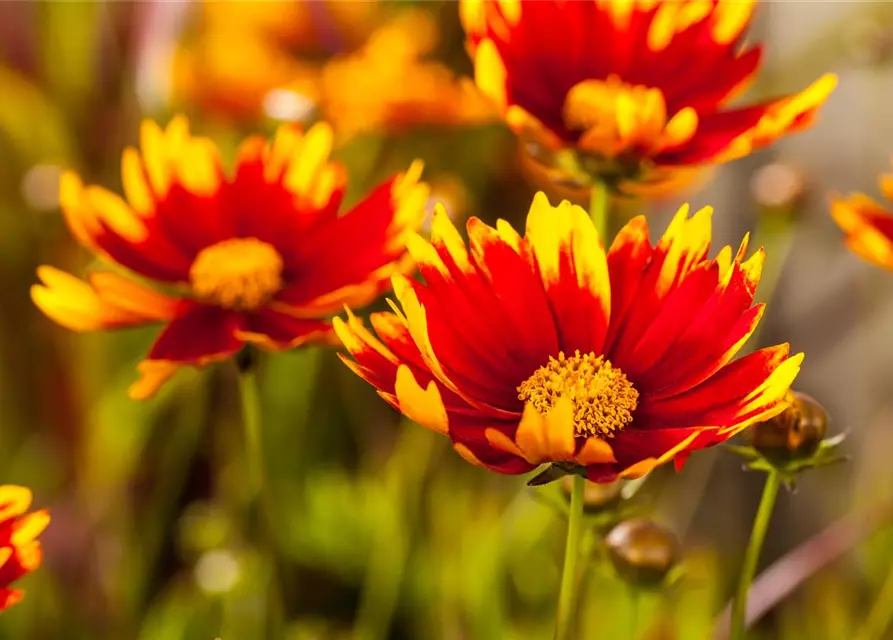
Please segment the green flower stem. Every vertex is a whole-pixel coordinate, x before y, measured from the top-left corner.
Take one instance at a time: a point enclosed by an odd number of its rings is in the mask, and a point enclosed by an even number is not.
[[[742,640],[744,636],[748,591],[755,575],[759,558],[778,493],[781,485],[781,476],[775,469],[768,472],[761,499],[746,552],[734,602],[732,612],[730,632],[730,640]]]
[[[768,303],[773,299],[792,245],[796,223],[796,210],[788,207],[777,209],[767,209],[759,212],[756,222],[756,227],[753,235],[757,247],[762,246],[765,250],[767,258],[761,276],[758,290],[759,298]]]
[[[629,636],[630,640],[634,640],[638,637],[639,621],[639,614],[641,602],[641,592],[638,586],[634,584],[630,584],[630,631]]]
[[[610,244],[608,236],[609,230],[609,196],[608,189],[605,183],[601,181],[595,181],[592,185],[590,191],[590,196],[589,213],[592,220],[602,242],[606,246]]]
[[[362,593],[353,632],[353,640],[383,640],[388,637],[397,607],[407,568],[406,564],[412,548],[412,531],[419,516],[422,500],[421,490],[430,465],[437,440],[436,434],[405,419],[400,424],[400,435],[386,467],[380,495],[381,506],[377,516]]]
[[[880,640],[889,636],[885,635],[893,620],[893,569],[887,576],[876,601],[863,625],[855,636],[856,640]]]
[[[246,451],[247,472],[249,487],[250,502],[259,498],[263,483],[263,470],[264,466],[260,427],[261,420],[259,391],[255,372],[253,368],[247,368],[239,371],[239,388],[241,400]]]
[[[282,633],[284,618],[283,600],[285,596],[283,582],[284,576],[278,571],[274,516],[275,505],[270,489],[265,480],[265,467],[262,443],[261,422],[261,402],[254,354],[247,354],[243,360],[238,360],[238,383],[241,402],[246,454],[247,491],[243,524],[247,534],[253,541],[270,573],[267,590],[264,594],[263,613],[257,623],[259,629],[268,629],[276,636]]]
[[[576,584],[576,569],[582,530],[583,510],[583,499],[585,479],[579,475],[575,475],[573,485],[570,504],[564,563],[559,596],[555,636],[555,640],[568,640],[573,637],[570,630],[575,608]]]

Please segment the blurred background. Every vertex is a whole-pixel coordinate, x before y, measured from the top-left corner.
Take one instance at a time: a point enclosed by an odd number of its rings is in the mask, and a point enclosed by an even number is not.
[[[305,349],[263,359],[263,434],[273,506],[268,544],[260,546],[240,516],[244,489],[240,416],[232,364],[181,374],[150,402],[129,401],[126,390],[156,329],[79,336],[57,327],[36,311],[27,294],[41,263],[83,274],[91,258],[72,241],[57,209],[60,170],[73,167],[88,181],[119,190],[120,151],[137,140],[140,119],[188,114],[193,131],[214,138],[229,158],[241,136],[272,131],[282,122],[332,121],[349,178],[348,204],[381,180],[422,157],[433,193],[458,223],[472,215],[521,223],[535,188],[546,188],[553,198],[579,195],[546,183],[467,81],[471,71],[455,2],[292,2],[0,2],[0,482],[32,486],[36,505],[52,510],[42,569],[24,579],[25,601],[0,615],[0,638],[79,640],[427,638],[452,640],[551,637],[565,533],[561,483],[527,490],[523,478],[497,476],[464,463],[441,437],[404,423],[328,349]],[[657,204],[618,203],[619,216],[647,211],[658,233],[681,201],[715,206],[715,246],[736,245],[748,230],[770,249],[762,299],[773,298],[755,347],[785,341],[808,354],[797,387],[822,401],[832,417],[831,433],[848,432],[849,463],[806,473],[794,493],[782,493],[760,566],[767,567],[791,552],[800,554],[760,588],[765,611],[754,638],[849,638],[873,600],[893,559],[893,473],[888,459],[893,446],[893,277],[847,253],[827,210],[829,192],[859,190],[877,195],[876,179],[893,154],[893,2],[764,2],[750,35],[766,42],[766,66],[749,98],[799,90],[827,70],[841,78],[816,127],[718,171],[703,188]],[[681,475],[668,468],[653,473],[623,511],[650,513],[677,533],[685,549],[680,581],[643,601],[638,625],[643,639],[708,638],[731,593],[764,477],[718,449],[693,456]],[[629,638],[630,596],[600,556],[597,531],[617,513],[591,517],[580,617],[580,638]],[[778,215],[794,222],[791,232],[777,233]]]

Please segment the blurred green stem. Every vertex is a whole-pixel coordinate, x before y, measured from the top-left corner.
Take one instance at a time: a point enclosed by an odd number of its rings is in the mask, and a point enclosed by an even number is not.
[[[629,636],[630,640],[636,640],[639,624],[639,616],[641,592],[637,585],[633,584],[630,584],[630,631]]]
[[[888,574],[877,598],[864,624],[855,636],[856,640],[881,640],[886,637],[886,632],[893,618],[893,569]]]
[[[774,469],[768,472],[761,499],[746,552],[742,569],[732,610],[730,640],[740,640],[744,637],[747,602],[749,589],[755,575],[760,554],[776,500],[781,484],[781,475]]]
[[[591,187],[590,194],[589,214],[602,242],[605,246],[609,245],[610,241],[608,237],[609,230],[608,220],[609,222],[609,196],[607,187],[603,181],[595,181]]]
[[[563,569],[558,604],[555,640],[569,640],[572,636],[570,630],[575,604],[576,568],[582,531],[583,509],[583,496],[585,479],[579,475],[574,475],[574,479],[568,518],[568,528]]]
[[[239,387],[241,400],[245,438],[247,468],[250,496],[250,501],[257,499],[261,491],[263,479],[263,455],[261,443],[260,424],[260,401],[256,373],[252,367],[239,370]]]
[[[274,633],[280,633],[284,618],[282,574],[278,571],[274,515],[274,501],[268,485],[265,481],[265,467],[262,443],[261,420],[261,402],[256,370],[256,353],[250,351],[237,358],[239,388],[242,410],[246,455],[246,470],[248,481],[248,494],[246,498],[246,514],[244,523],[254,544],[270,572],[263,610],[263,620],[257,624],[262,628],[272,629]]]
[[[774,298],[792,243],[797,213],[794,208],[788,206],[776,208],[764,208],[758,213],[754,235],[754,239],[758,246],[762,246],[766,254],[765,264],[762,272],[758,289],[758,298],[764,302],[771,303]]]
[[[399,437],[386,467],[383,491],[385,507],[377,520],[364,582],[362,595],[354,628],[354,640],[382,640],[388,637],[392,619],[398,603],[408,555],[411,549],[411,528],[419,510],[422,488],[435,444],[435,434],[405,419],[401,422]]]

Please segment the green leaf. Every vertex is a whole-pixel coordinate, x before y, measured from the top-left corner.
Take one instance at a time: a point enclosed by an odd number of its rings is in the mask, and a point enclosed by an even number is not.
[[[39,163],[69,164],[74,156],[72,138],[63,112],[49,96],[21,75],[11,69],[0,66],[0,136],[6,139],[12,154],[19,159],[18,163],[23,169]]]
[[[96,87],[96,77],[98,45],[102,40],[99,36],[99,30],[104,22],[98,13],[104,9],[104,4],[96,2],[75,1],[71,2],[39,2],[41,36],[40,49],[43,75],[55,102],[63,104],[68,112],[86,109],[88,99]],[[116,56],[120,61],[125,56]]]

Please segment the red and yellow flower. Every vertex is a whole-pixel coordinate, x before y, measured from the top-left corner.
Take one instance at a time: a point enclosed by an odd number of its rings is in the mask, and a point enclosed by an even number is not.
[[[852,194],[847,197],[833,195],[831,205],[832,215],[845,234],[846,245],[855,253],[866,260],[893,272],[893,212],[865,194]],[[893,174],[887,174],[880,177],[880,188],[886,200],[893,202]]]
[[[346,304],[363,306],[388,287],[391,276],[409,269],[411,262],[405,251],[406,239],[423,221],[428,188],[419,181],[421,163],[381,185],[345,214],[339,215],[346,179],[344,166],[329,162],[333,133],[326,124],[318,124],[305,133],[292,126],[281,127],[271,142],[259,137],[246,138],[238,150],[235,170],[230,176],[223,171],[216,146],[208,139],[190,136],[187,121],[178,116],[163,131],[153,122],[144,122],[141,132],[142,153],[131,147],[123,153],[122,174],[126,200],[98,186],[85,186],[73,172],[63,175],[60,200],[66,221],[74,237],[91,252],[132,272],[136,277],[105,269],[92,272],[86,282],[48,265],[37,270],[43,284],[32,287],[32,299],[47,316],[69,329],[84,331],[167,323],[139,368],[143,377],[131,389],[132,397],[147,398],[181,366],[204,364],[230,357],[248,344],[275,351],[331,338],[328,317]],[[142,279],[154,281],[161,286],[149,287]]]
[[[425,284],[395,275],[394,291],[401,308],[371,315],[372,333],[353,315],[335,321],[335,330],[352,357],[344,361],[408,418],[450,437],[456,450],[470,462],[507,474],[525,473],[544,463],[583,467],[593,481],[637,477],[672,459],[680,465],[690,452],[724,441],[753,423],[773,417],[786,408],[785,394],[800,368],[802,354],[790,357],[788,344],[769,347],[732,361],[759,322],[764,305],[752,306],[763,263],[762,249],[746,260],[747,238],[736,252],[725,246],[714,259],[707,259],[711,234],[711,210],[705,209],[688,218],[688,207],[681,208],[656,246],[650,243],[646,219],[641,215],[626,224],[607,253],[586,211],[565,201],[553,208],[541,192],[533,200],[523,238],[501,219],[494,229],[473,217],[468,223],[468,248],[443,211],[435,215],[430,242],[414,234],[407,243]]]
[[[12,584],[26,574],[38,568],[42,560],[42,552],[41,545],[37,538],[50,522],[50,516],[45,509],[26,514],[32,499],[31,491],[24,487],[3,484],[0,488],[0,611],[20,601],[24,595],[22,591],[12,588]]]
[[[733,160],[765,146],[785,134],[807,127],[836,84],[835,76],[825,75],[802,92],[742,108],[728,105],[758,74],[762,49],[744,46],[743,39],[755,2],[746,0],[587,0],[568,2],[557,0],[462,0],[460,5],[479,88],[497,104],[512,129],[553,151],[572,150],[578,171],[629,189],[638,186],[652,187],[665,181],[678,184],[697,175],[695,168]]]

